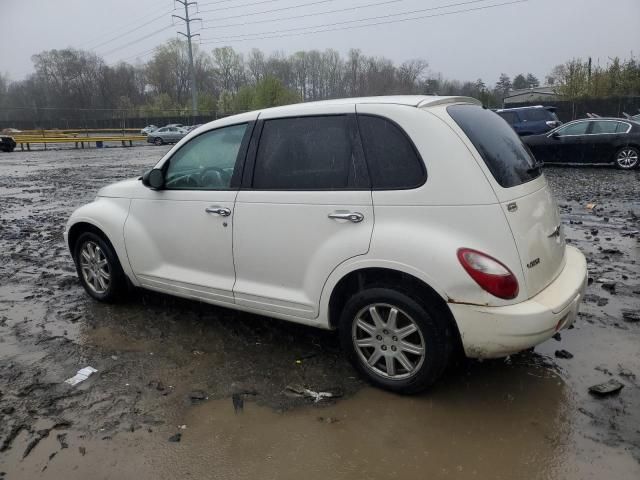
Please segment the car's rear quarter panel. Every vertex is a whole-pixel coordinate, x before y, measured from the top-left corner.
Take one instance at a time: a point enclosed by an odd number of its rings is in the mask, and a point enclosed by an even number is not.
[[[376,190],[372,191],[375,217],[374,229],[368,258],[395,263],[400,271],[410,269],[447,300],[485,305],[503,305],[521,301],[520,295],[515,299],[507,301],[496,298],[480,289],[459,264],[456,254],[458,248],[465,247],[478,249],[499,259],[513,271],[519,282],[523,282],[523,274],[517,250],[502,209],[484,173],[466,146],[446,122],[424,109],[392,105],[357,105],[358,112],[383,115],[397,122],[410,136],[421,155],[427,170],[427,181],[419,188],[403,190]]]

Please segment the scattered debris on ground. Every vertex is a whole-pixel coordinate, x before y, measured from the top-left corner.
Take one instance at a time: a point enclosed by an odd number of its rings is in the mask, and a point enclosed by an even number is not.
[[[589,387],[589,392],[600,396],[604,396],[613,394],[619,392],[625,385],[614,379],[611,379],[606,382]]]

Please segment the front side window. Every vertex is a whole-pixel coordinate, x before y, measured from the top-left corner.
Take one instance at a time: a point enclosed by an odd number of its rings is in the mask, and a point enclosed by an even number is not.
[[[418,187],[423,184],[426,176],[424,165],[405,132],[392,122],[385,118],[368,115],[358,115],[358,121],[366,160],[369,167],[372,185],[373,189],[405,189]]]
[[[241,124],[206,132],[194,138],[180,148],[171,158],[165,174],[165,186],[169,189],[212,190],[228,189],[236,167],[238,156],[248,124]]]
[[[478,106],[461,104],[449,106],[447,110],[449,114],[459,126],[475,147],[495,179],[503,187],[507,188],[523,184],[541,176],[541,169],[535,167],[535,160],[518,135],[496,113]]]
[[[257,152],[252,186],[257,189],[300,190],[346,189],[353,186],[357,186],[363,177],[353,142],[353,129],[349,115],[331,115],[333,116],[300,117],[265,120]]]
[[[557,130],[556,131],[559,136],[578,135],[582,135],[586,134],[589,123],[587,122],[578,122],[569,124]]]

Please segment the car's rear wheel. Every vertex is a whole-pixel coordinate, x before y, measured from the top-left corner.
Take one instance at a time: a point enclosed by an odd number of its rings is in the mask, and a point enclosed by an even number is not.
[[[340,338],[343,349],[356,369],[373,384],[382,388],[400,393],[416,393],[429,387],[440,377],[448,364],[452,349],[451,333],[448,322],[440,308],[436,304],[430,305],[428,301],[420,302],[404,293],[387,287],[366,289],[355,294],[347,302],[343,310],[340,321]]]
[[[162,138],[158,137],[156,137],[153,142],[155,145],[159,146],[163,145],[164,142],[163,142]]]
[[[111,245],[100,236],[92,232],[85,232],[80,235],[75,245],[74,256],[77,272],[81,283],[88,294],[97,300],[104,302],[114,302],[120,300],[125,296],[127,289],[126,277]]]
[[[638,148],[634,147],[624,147],[616,153],[615,162],[617,167],[621,169],[628,170],[636,168],[638,165],[640,156],[640,152]]]

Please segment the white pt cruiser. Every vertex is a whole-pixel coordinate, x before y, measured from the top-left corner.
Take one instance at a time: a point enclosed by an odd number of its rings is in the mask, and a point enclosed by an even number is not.
[[[465,97],[402,96],[344,99],[287,106],[246,113],[208,123],[187,135],[141,178],[120,182],[101,189],[94,201],[74,211],[64,232],[82,284],[92,298],[115,302],[131,285],[326,329],[338,329],[343,349],[357,370],[377,386],[400,392],[418,392],[437,380],[458,348],[474,359],[505,356],[538,345],[574,321],[587,283],[586,260],[579,250],[566,245],[556,205],[540,167],[512,129],[500,117]]]

